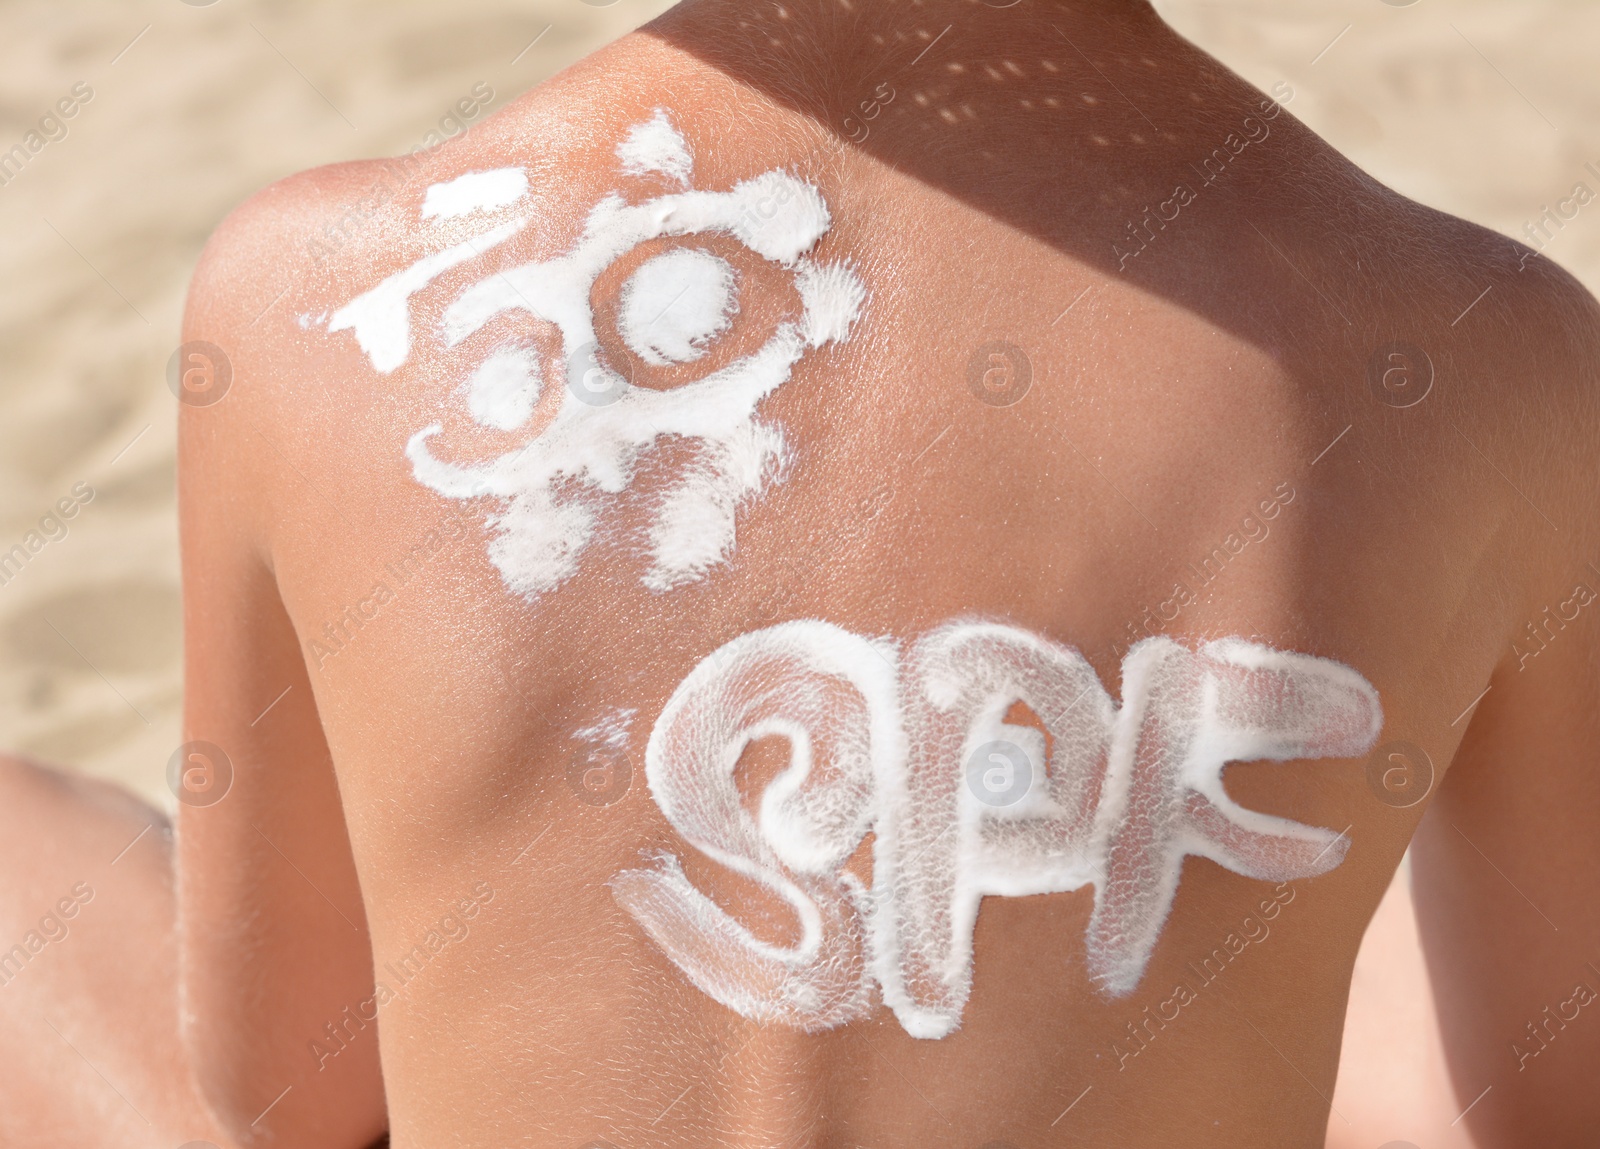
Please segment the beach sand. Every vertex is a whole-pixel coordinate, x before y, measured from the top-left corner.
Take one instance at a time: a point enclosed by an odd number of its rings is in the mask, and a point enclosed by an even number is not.
[[[487,82],[494,107],[668,6],[658,0],[620,0],[601,7],[575,0],[344,0],[329,2],[10,0],[0,16],[0,151],[11,147],[63,98],[78,101],[64,137],[49,142],[0,189],[0,548],[60,530],[46,516],[59,499],[79,499],[73,519],[0,589],[0,745],[122,782],[171,809],[163,773],[180,739],[180,620],[174,489],[175,400],[165,384],[187,280],[208,232],[239,201],[275,179],[322,163],[401,152],[419,144],[456,102]],[[1416,199],[1514,236],[1581,180],[1600,191],[1600,109],[1600,74],[1591,55],[1600,38],[1600,6],[1580,0],[1384,0],[1160,1],[1157,7],[1181,31],[1264,89],[1283,79],[1295,88],[1290,110],[1381,181]],[[1600,291],[1600,203],[1563,228],[1546,253]]]

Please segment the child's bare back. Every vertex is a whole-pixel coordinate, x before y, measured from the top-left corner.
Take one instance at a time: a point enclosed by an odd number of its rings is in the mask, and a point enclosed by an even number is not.
[[[240,1143],[361,1147],[389,1123],[394,1145],[652,1145],[1321,1145],[1355,950],[1417,822],[1417,891],[1460,1091],[1499,1086],[1472,1119],[1485,1145],[1590,1125],[1597,1037],[1573,1033],[1569,1058],[1524,1074],[1503,1047],[1594,952],[1598,853],[1587,704],[1597,686],[1591,627],[1595,304],[1563,275],[1510,242],[1407,202],[1363,176],[1291,118],[1292,89],[1256,93],[1132,4],[751,7],[698,0],[556,77],[459,140],[415,158],[323,168],[265,190],[219,229],[195,278],[186,328],[197,374],[181,427],[189,721],[198,787],[227,775],[226,797],[181,808],[177,856],[186,1034],[205,1096]],[[1537,919],[1486,858],[1541,884]]]

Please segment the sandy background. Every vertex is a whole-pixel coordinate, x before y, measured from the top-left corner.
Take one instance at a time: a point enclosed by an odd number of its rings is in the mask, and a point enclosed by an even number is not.
[[[667,6],[666,0],[450,0],[212,0],[8,0],[0,10],[0,153],[9,148],[80,81],[94,90],[62,138],[48,143],[0,193],[0,552],[17,542],[80,481],[97,495],[0,593],[0,744],[124,782],[170,809],[163,769],[179,740],[181,678],[174,484],[174,402],[163,373],[177,340],[185,284],[205,237],[233,205],[271,180],[320,163],[401,152],[421,142],[455,102],[486,81],[498,105]],[[1158,8],[1181,31],[1263,88],[1286,78],[1296,89],[1291,111],[1381,180],[1414,198],[1512,235],[1571,190],[1589,160],[1600,164],[1600,5],[1586,0],[1158,0]],[[1355,985],[1384,1026],[1352,1024],[1340,1092],[1331,1144],[1359,1146],[1411,1135],[1435,1149],[1467,1142],[1437,1119],[1398,1112],[1453,1104],[1427,1041],[1401,1048],[1389,1023],[1408,1016],[1426,1030],[1408,909],[1397,886],[1369,937]],[[1568,225],[1546,252],[1600,292],[1600,203]],[[1350,1090],[1359,1080],[1397,1093],[1363,1113]]]

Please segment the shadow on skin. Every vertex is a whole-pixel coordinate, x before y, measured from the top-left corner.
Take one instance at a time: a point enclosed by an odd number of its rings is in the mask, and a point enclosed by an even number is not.
[[[1251,86],[1170,30],[1143,0],[1093,0],[1073,5],[891,2],[831,7],[825,19],[801,20],[797,10],[719,0],[699,0],[675,8],[643,30],[798,113],[849,145],[1102,273],[1169,300],[1279,357],[1297,374],[1326,375],[1329,352],[1350,358],[1357,377],[1383,320],[1397,311],[1391,292],[1438,299],[1438,334],[1483,285],[1460,271],[1466,262],[1517,272],[1522,245],[1416,204],[1381,186]],[[1275,95],[1291,103],[1294,91],[1285,84]],[[1448,253],[1435,268],[1429,249]]]

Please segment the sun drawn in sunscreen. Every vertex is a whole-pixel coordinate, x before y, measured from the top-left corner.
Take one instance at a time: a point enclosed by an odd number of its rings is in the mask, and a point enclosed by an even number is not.
[[[1090,977],[1110,996],[1126,995],[1139,983],[1176,896],[1184,856],[1197,854],[1246,877],[1279,882],[1319,875],[1339,865],[1349,845],[1343,834],[1242,808],[1221,785],[1227,762],[1359,756],[1375,743],[1383,721],[1378,695],[1360,674],[1334,661],[1227,638],[1192,651],[1160,635],[1135,644],[1122,664],[1122,704],[1114,703],[1079,652],[1015,627],[980,621],[948,622],[904,652],[820,621],[802,620],[740,636],[701,662],[676,690],[655,723],[646,750],[646,778],[657,805],[690,845],[734,871],[763,883],[789,901],[802,929],[793,947],[769,946],[693,885],[670,852],[614,877],[613,893],[653,941],[703,992],[747,1017],[818,1031],[870,1013],[878,990],[908,1034],[938,1039],[957,1029],[972,983],[972,937],[982,898],[1094,889],[1085,950]],[[789,741],[790,765],[762,792],[757,817],[744,808],[735,779],[738,758],[749,743],[776,735]],[[870,888],[841,867],[870,830],[874,834]],[[1030,776],[997,800],[970,781],[991,776],[1008,788],[1019,771]],[[1037,716],[1042,730],[1005,721],[1019,703]]]
[[[810,351],[847,339],[865,300],[865,287],[850,266],[809,255],[833,222],[817,188],[785,170],[767,170],[721,192],[695,189],[692,151],[665,111],[633,127],[616,148],[619,176],[676,189],[634,202],[617,192],[593,205],[578,239],[563,254],[489,273],[462,290],[445,311],[440,334],[445,348],[476,359],[464,392],[468,415],[480,425],[511,433],[528,424],[536,407],[554,414],[529,441],[485,462],[459,462],[436,456],[429,441],[444,429],[438,422],[413,433],[405,447],[417,481],[450,499],[491,499],[489,556],[510,591],[531,600],[566,581],[636,475],[641,458],[665,437],[688,445],[691,456],[639,505],[648,517],[641,539],[649,560],[642,583],[658,593],[702,577],[732,554],[738,513],[784,472],[789,453],[781,426],[758,418],[758,408]],[[633,385],[597,334],[591,294],[599,277],[642,244],[665,239],[691,241],[644,259],[622,285],[616,326],[621,343],[649,368],[678,368],[701,359],[730,329],[740,311],[740,278],[727,258],[691,242],[697,237],[732,239],[789,276],[798,303],[755,349],[668,390]],[[408,359],[412,346],[410,299],[445,271],[497,247],[526,224],[513,218],[399,271],[333,314],[328,331],[352,330],[378,372],[391,373]],[[527,194],[527,178],[520,168],[471,173],[428,188],[421,214],[428,219],[449,220],[509,210]],[[531,342],[483,331],[498,316],[513,311],[559,335],[559,354],[541,356]]]

